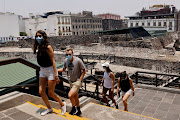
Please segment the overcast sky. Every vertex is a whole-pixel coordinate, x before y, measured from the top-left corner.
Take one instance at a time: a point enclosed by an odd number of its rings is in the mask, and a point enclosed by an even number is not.
[[[162,4],[175,5],[178,10],[180,9],[180,0],[6,0],[0,0],[0,12],[4,12],[4,11],[8,12],[12,12],[19,15],[23,15],[24,17],[28,17],[29,13],[40,14],[41,14],[48,11],[59,10],[63,10],[61,11],[76,13],[84,11],[83,10],[91,11],[94,13],[92,14],[108,13],[112,13],[121,15],[122,17],[126,16],[130,16],[135,14],[135,13],[140,11],[144,7],[149,8],[149,6],[151,6],[155,4]],[[5,5],[4,2],[4,1],[5,1]]]

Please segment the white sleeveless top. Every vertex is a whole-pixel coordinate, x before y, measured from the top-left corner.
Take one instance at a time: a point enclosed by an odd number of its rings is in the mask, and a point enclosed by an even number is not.
[[[113,82],[112,78],[110,78],[110,73],[104,72],[104,82],[103,86],[106,88],[112,88]]]

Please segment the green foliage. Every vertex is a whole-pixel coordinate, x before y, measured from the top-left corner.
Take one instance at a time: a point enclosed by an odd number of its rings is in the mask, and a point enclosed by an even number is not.
[[[26,36],[28,35],[24,32],[20,32],[20,36]]]

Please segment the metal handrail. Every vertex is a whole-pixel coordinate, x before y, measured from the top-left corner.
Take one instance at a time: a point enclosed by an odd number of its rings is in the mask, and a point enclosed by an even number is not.
[[[32,68],[37,69],[35,70],[40,71],[40,67],[37,65],[24,59],[20,57],[14,57],[16,58],[11,58],[0,60],[0,66],[10,64],[19,62]]]
[[[135,83],[138,84],[139,83],[138,78],[138,74],[140,73],[151,74],[156,75],[155,82],[156,88],[158,85],[158,81],[159,83],[158,79],[158,75],[172,76],[175,77],[180,77],[180,75],[170,74],[160,73],[150,72],[136,71],[135,74]]]

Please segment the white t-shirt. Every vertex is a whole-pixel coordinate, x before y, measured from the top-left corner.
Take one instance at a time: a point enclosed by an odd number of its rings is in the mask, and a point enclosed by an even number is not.
[[[112,88],[113,82],[112,78],[110,78],[110,73],[104,72],[104,82],[103,86],[106,88]]]

